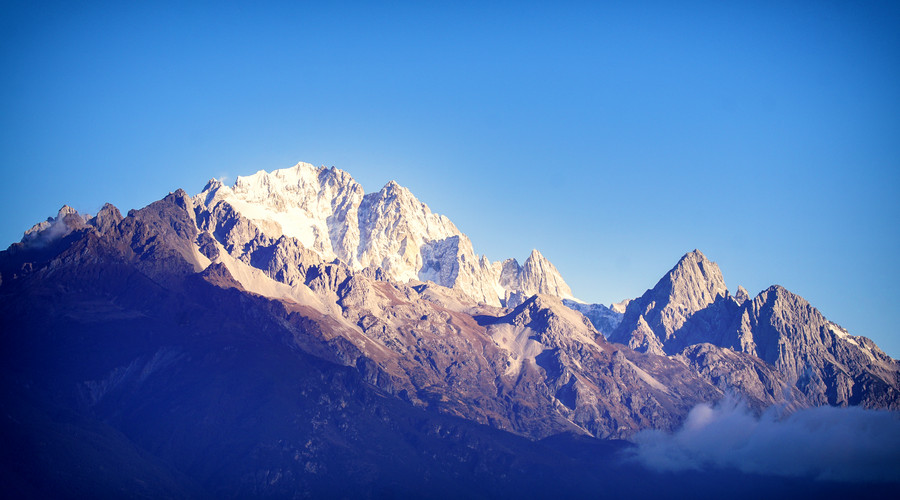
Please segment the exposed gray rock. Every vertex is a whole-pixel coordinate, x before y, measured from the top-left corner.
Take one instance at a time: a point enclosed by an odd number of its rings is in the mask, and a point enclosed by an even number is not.
[[[123,218],[118,209],[110,203],[106,203],[101,209],[96,216],[88,221],[88,223],[96,228],[100,233],[106,233],[119,224]]]
[[[639,349],[655,349],[660,344],[666,353],[673,354],[680,351],[687,343],[683,337],[688,336],[688,331],[681,331],[686,322],[696,313],[717,302],[718,298],[730,297],[719,267],[715,263],[710,261],[698,250],[694,250],[681,258],[674,268],[669,271],[653,288],[628,304],[620,325],[610,336],[610,340],[634,346]]]
[[[323,263],[321,259],[316,253],[304,248],[296,238],[282,236],[268,246],[254,248],[249,256],[249,265],[262,270],[274,280],[290,285],[306,284],[309,269]]]
[[[573,298],[571,290],[562,278],[555,266],[541,254],[538,250],[534,249],[521,267],[515,259],[508,259],[502,264],[499,282],[501,286],[510,292],[521,292],[526,297],[537,294],[551,295],[565,299]]]
[[[623,314],[601,304],[587,304],[568,299],[564,299],[563,304],[572,309],[582,313],[588,318],[596,329],[607,338],[618,326],[622,320]]]
[[[688,347],[674,358],[684,362],[703,378],[724,392],[733,394],[747,403],[755,410],[761,411],[773,405],[779,405],[788,411],[807,407],[811,405],[806,396],[773,367],[756,356],[707,343],[700,343]]]
[[[851,335],[842,328],[829,321],[803,298],[777,285],[762,292],[751,301],[744,304],[738,318],[722,342],[725,346],[757,356],[774,367],[791,384],[799,388],[814,405],[860,405],[868,407],[900,409],[900,364],[885,354],[869,339]]]
[[[635,351],[659,355],[666,355],[663,345],[646,321],[642,315],[638,317],[637,323],[627,338],[627,346]]]
[[[609,338],[641,352],[675,355],[694,369],[697,374],[722,389],[736,392],[756,407],[776,404],[797,407],[808,405],[860,405],[876,408],[900,408],[900,365],[882,352],[869,339],[853,336],[827,319],[804,299],[779,286],[770,287],[751,300],[743,288],[739,287],[735,296],[729,295],[718,267],[697,250],[688,254],[651,290],[629,303],[621,323]]]
[[[611,304],[609,307],[611,310],[620,314],[624,314],[626,310],[627,306],[633,299],[625,299],[617,303]]]
[[[84,228],[87,224],[88,216],[80,214],[73,208],[67,205],[63,205],[58,212],[56,217],[50,217],[45,221],[36,224],[31,228],[25,232],[21,244],[28,246],[45,246],[76,231]]]

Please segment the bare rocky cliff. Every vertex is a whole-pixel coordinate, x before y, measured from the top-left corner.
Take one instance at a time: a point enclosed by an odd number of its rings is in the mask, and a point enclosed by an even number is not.
[[[837,324],[829,321],[803,298],[779,286],[772,286],[744,305],[737,319],[725,333],[722,344],[758,357],[776,368],[788,383],[798,388],[816,405],[860,405],[872,408],[900,409],[900,363],[883,353],[870,339],[851,335]]]
[[[625,344],[637,350],[662,354],[672,354],[682,348],[692,325],[685,325],[694,315],[723,299],[730,298],[718,265],[708,260],[699,250],[694,250],[681,258],[674,268],[667,273],[655,286],[639,298],[629,302],[620,325],[610,336],[611,340]]]
[[[571,291],[553,265],[535,250],[521,268],[513,260],[493,263],[475,253],[472,243],[447,217],[434,213],[407,189],[392,181],[376,192],[365,194],[359,184],[347,173],[334,168],[317,168],[301,162],[295,167],[239,177],[232,188],[213,180],[193,199],[202,228],[223,244],[233,257],[243,261],[258,248],[282,237],[293,238],[305,249],[327,262],[337,259],[352,270],[376,269],[386,278],[396,282],[431,281],[442,286],[458,289],[474,300],[495,306],[515,304],[536,292],[571,298]]]
[[[730,295],[717,265],[696,250],[687,254],[650,290],[640,297],[629,302],[621,323],[610,336],[610,340],[625,344],[638,351],[674,356],[691,366],[697,374],[720,388],[734,390],[759,409],[777,403],[795,407],[826,405],[860,405],[873,408],[900,408],[900,365],[885,354],[869,339],[851,335],[839,326],[829,321],[803,298],[779,286],[770,287],[751,300],[741,286],[734,296]]]

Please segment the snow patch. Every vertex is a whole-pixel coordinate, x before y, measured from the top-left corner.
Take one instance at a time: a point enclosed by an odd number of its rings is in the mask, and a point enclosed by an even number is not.
[[[835,336],[835,337],[855,346],[861,351],[875,364],[879,364],[879,362],[871,350],[857,341],[853,335],[849,334],[849,332],[831,321],[827,324],[829,329]]]
[[[213,179],[194,200],[196,205],[211,211],[216,204],[223,201],[230,205],[239,216],[251,221],[264,235],[274,240],[283,235],[295,238],[306,248],[316,252],[325,262],[338,258],[355,271],[370,267],[380,268],[387,279],[403,283],[413,280],[427,280],[462,291],[476,301],[499,307],[507,292],[529,287],[527,295],[542,292],[565,298],[575,298],[553,265],[537,251],[533,251],[512,287],[500,285],[502,265],[477,256],[469,239],[445,216],[434,213],[407,189],[391,181],[378,192],[365,194],[361,186],[345,172],[334,168],[328,169],[301,162],[293,167],[239,177],[231,188]]]

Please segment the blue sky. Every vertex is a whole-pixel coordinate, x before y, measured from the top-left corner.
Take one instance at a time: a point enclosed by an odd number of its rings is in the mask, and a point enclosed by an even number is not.
[[[753,295],[776,282],[801,295],[854,334],[870,336],[892,356],[900,356],[900,335],[892,318],[900,296],[900,196],[900,11],[889,2],[674,2],[436,3],[259,3],[5,2],[0,20],[0,162],[2,166],[0,247],[19,239],[23,231],[67,204],[92,213],[108,200],[124,211],[142,207],[179,187],[196,194],[210,177],[233,177],[307,162],[346,169],[371,192],[394,178],[437,211],[449,216],[489,258],[524,257],[536,247],[555,263],[579,298],[607,303],[642,294],[685,253],[697,247],[720,265],[731,289],[743,284]]]

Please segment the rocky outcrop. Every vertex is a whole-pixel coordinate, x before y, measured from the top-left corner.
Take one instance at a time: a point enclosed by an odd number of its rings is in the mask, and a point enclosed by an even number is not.
[[[738,317],[722,341],[723,345],[756,356],[775,367],[788,383],[800,389],[814,405],[861,405],[866,407],[900,409],[900,364],[885,354],[869,339],[850,335],[847,331],[827,319],[803,298],[777,285],[764,291],[743,306]]]
[[[813,405],[859,405],[875,408],[900,408],[900,365],[882,352],[869,339],[853,336],[827,319],[804,299],[779,286],[770,287],[752,300],[741,286],[733,297],[728,293],[719,268],[696,250],[686,255],[653,289],[628,304],[621,323],[610,336],[610,340],[622,343],[638,351],[675,356],[690,366],[700,376],[721,389],[733,391],[758,408],[774,404],[798,407]]]
[[[383,347],[382,351],[362,344],[363,338],[346,337],[355,345],[353,352],[368,351],[367,359],[372,359],[391,381],[391,390],[406,400],[531,437],[543,437],[561,432],[583,432],[602,437],[626,436],[646,426],[669,429],[676,425],[688,409],[698,402],[716,399],[721,393],[692,375],[682,364],[653,356],[634,355],[629,361],[609,345],[584,316],[576,313],[551,296],[535,295],[505,315],[502,309],[477,307],[470,299],[445,288],[425,284],[412,287],[354,276],[341,287],[339,304],[348,320],[358,325],[365,337]]]
[[[535,295],[506,315],[499,317],[478,316],[478,321],[487,327],[488,334],[507,356],[506,367],[503,379],[510,398],[526,401],[547,400],[558,414],[593,435],[609,437],[629,435],[641,427],[669,428],[681,419],[677,416],[700,401],[719,398],[720,393],[710,386],[699,382],[683,365],[663,357],[626,352],[607,343],[586,318],[567,308],[555,297]]]
[[[659,345],[667,354],[674,354],[689,344],[690,328],[685,329],[685,324],[696,314],[714,304],[725,305],[719,298],[725,298],[731,302],[724,280],[718,266],[709,260],[697,249],[682,257],[679,261],[655,286],[640,297],[628,303],[621,324],[610,336],[610,340],[634,346],[638,349],[657,349]],[[697,327],[706,334],[707,327]]]
[[[508,307],[514,307],[526,298],[536,294],[552,295],[564,299],[574,299],[571,290],[565,282],[554,265],[541,254],[538,250],[534,249],[521,267],[515,259],[507,259],[502,263],[499,280],[499,285],[507,292],[505,302]]]
[[[67,205],[63,205],[59,210],[56,217],[48,217],[48,219],[35,225],[25,232],[21,244],[25,246],[42,246],[50,244],[54,241],[64,237],[86,226],[88,217],[80,214],[73,208]]]
[[[689,366],[700,376],[727,394],[731,394],[745,402],[758,413],[771,406],[777,405],[788,411],[811,406],[809,399],[774,367],[755,356],[728,348],[723,348],[707,343],[699,343],[686,348],[674,358],[683,362]]]
[[[124,219],[118,209],[110,203],[106,203],[101,209],[96,216],[88,220],[88,224],[94,226],[100,233],[104,233],[108,232],[118,225]]]

